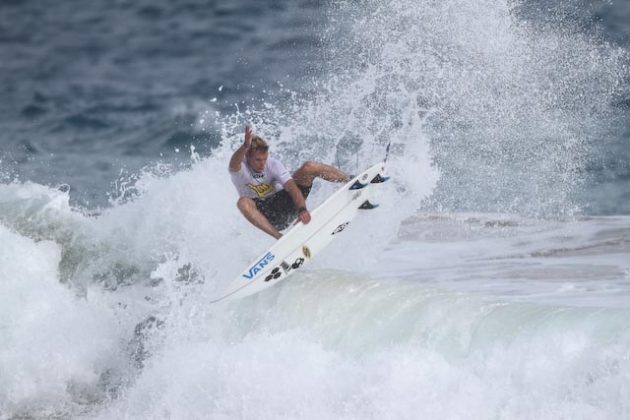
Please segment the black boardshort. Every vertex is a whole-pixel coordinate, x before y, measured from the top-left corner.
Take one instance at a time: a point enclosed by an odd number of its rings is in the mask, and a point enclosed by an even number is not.
[[[267,199],[254,199],[257,208],[269,221],[276,229],[281,230],[287,228],[292,221],[297,217],[298,212],[293,201],[288,192],[284,188]],[[311,190],[311,186],[305,186],[297,185],[305,199],[307,198]]]

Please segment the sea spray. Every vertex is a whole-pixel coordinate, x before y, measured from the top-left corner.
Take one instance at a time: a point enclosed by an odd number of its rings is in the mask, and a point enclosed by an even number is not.
[[[414,140],[402,140],[405,145],[412,141],[429,143],[432,162],[441,174],[437,186],[427,205],[431,209],[508,212],[537,216],[571,215],[585,205],[581,191],[590,180],[587,170],[597,160],[612,126],[618,125],[621,111],[615,106],[628,74],[627,52],[595,38],[591,32],[583,32],[569,19],[555,21],[555,25],[545,24],[530,17],[531,13],[517,2],[470,2],[455,0],[442,2],[394,0],[383,2],[342,3],[330,10],[336,21],[350,21],[350,30],[331,29],[336,40],[329,53],[336,76],[349,85],[347,96],[355,99],[351,108],[365,119],[367,125],[375,124],[398,142],[397,124],[387,127],[381,121],[406,122],[398,116],[418,111],[422,125],[416,127]],[[372,86],[372,95],[366,95],[356,86]]]

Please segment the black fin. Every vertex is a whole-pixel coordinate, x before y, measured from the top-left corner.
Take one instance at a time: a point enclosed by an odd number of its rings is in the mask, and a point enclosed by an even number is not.
[[[364,184],[357,180],[350,188],[350,190],[356,190],[361,189],[367,186],[367,184]]]
[[[381,183],[385,182],[391,178],[386,176],[381,176],[381,174],[377,174],[371,181],[371,183]]]
[[[375,208],[379,206],[378,204],[373,204],[368,201],[370,200],[367,200],[359,206],[358,209],[366,210],[370,210]]]

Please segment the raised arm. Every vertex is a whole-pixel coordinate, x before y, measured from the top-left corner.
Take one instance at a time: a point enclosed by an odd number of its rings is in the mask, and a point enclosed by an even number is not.
[[[245,133],[244,142],[233,154],[230,160],[229,165],[229,172],[238,172],[241,167],[241,163],[245,156],[251,144],[253,134],[250,126],[246,125],[245,129]]]

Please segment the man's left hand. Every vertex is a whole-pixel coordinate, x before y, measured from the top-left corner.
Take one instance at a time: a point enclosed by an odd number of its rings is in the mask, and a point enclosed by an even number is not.
[[[311,218],[310,212],[307,210],[303,210],[298,213],[298,218],[302,223],[307,224],[310,222]]]

